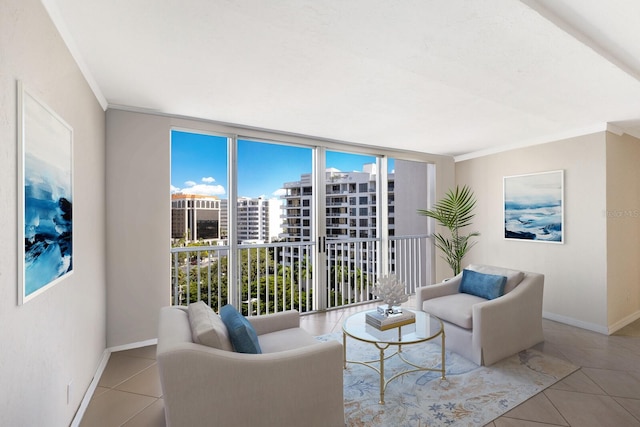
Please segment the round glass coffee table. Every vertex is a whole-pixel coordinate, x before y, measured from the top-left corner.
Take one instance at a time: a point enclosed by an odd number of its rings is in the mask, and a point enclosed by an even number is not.
[[[425,312],[403,309],[403,311],[412,311],[415,315],[415,323],[413,323],[384,330],[380,330],[366,323],[366,313],[376,310],[369,310],[356,313],[348,317],[343,324],[343,349],[344,369],[347,369],[347,363],[352,363],[364,365],[379,373],[380,379],[380,404],[384,404],[384,394],[388,383],[404,374],[420,371],[431,371],[440,372],[442,380],[445,380],[445,335],[442,321],[435,316]],[[433,368],[420,366],[404,358],[402,354],[402,346],[417,344],[432,340],[441,337],[441,368]],[[379,351],[379,360],[359,361],[347,360],[347,337],[375,345]],[[409,368],[387,379],[384,372],[384,364],[386,360],[397,355]],[[396,347],[395,352],[385,355],[385,351],[391,347]]]

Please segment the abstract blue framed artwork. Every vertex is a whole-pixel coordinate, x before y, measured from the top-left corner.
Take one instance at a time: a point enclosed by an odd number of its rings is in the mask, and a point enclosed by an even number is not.
[[[504,177],[504,238],[537,242],[564,243],[564,202],[563,198],[564,176],[564,170]]]
[[[19,232],[18,247],[18,273],[19,285],[18,304],[23,304],[61,281],[73,272],[73,229],[72,214],[73,192],[73,129],[47,106],[32,95],[18,81],[18,114],[19,118],[18,145],[18,228]]]

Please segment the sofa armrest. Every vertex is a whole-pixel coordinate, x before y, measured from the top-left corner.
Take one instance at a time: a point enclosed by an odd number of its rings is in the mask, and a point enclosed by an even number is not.
[[[542,329],[542,311],[544,280],[544,275],[536,273],[525,273],[523,280],[514,290],[496,299],[474,305],[472,317],[473,321],[473,347],[482,346],[482,360],[485,365],[490,365],[509,355],[530,347],[544,340]]]
[[[300,318],[298,310],[289,310],[287,311],[272,314],[246,317],[247,319],[252,325],[256,331],[257,335],[261,335],[286,329],[295,328],[299,327],[300,323]]]
[[[342,345],[335,340],[271,354],[247,354],[227,352],[190,343],[183,343],[158,354],[158,363],[164,394],[166,417],[169,425],[202,426],[216,425],[227,426],[240,425],[263,426],[287,425],[344,426],[343,389],[343,356]]]
[[[462,279],[462,275],[460,274],[445,282],[441,283],[424,286],[416,289],[416,310],[422,310],[423,302],[427,300],[447,295],[455,294],[459,292],[460,283]]]

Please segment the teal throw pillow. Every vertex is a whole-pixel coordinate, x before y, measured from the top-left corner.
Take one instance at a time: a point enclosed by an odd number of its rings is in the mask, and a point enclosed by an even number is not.
[[[257,333],[251,324],[234,306],[227,304],[221,308],[219,314],[228,331],[229,337],[235,351],[240,353],[261,354],[262,352],[258,340]]]
[[[484,298],[489,300],[497,298],[503,295],[507,278],[504,276],[494,275],[481,273],[471,270],[464,269],[462,279],[459,290],[459,292],[473,295]]]

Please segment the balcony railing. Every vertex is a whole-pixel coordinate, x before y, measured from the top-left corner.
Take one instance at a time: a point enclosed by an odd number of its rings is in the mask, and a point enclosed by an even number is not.
[[[230,246],[197,246],[172,248],[172,302],[177,305],[185,305],[202,300],[217,311],[222,306],[233,300],[239,302],[245,315],[261,315],[295,309],[302,313],[316,311],[322,308],[314,306],[322,299],[314,297],[314,293],[319,291],[314,286],[314,275],[317,270],[313,264],[316,242],[278,243],[237,245],[236,273],[231,275],[229,269]],[[324,296],[327,308],[370,302],[376,298],[372,295],[372,288],[382,271],[381,262],[386,259],[388,271],[397,275],[406,285],[406,294],[414,294],[416,287],[431,282],[431,243],[427,235],[390,237],[386,257],[381,257],[382,242],[375,238],[328,240],[323,248],[326,255],[326,284],[317,285]],[[234,275],[238,287],[230,288],[229,280]]]

